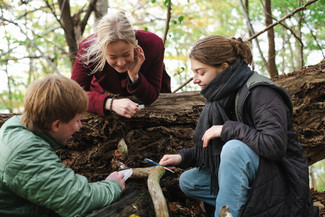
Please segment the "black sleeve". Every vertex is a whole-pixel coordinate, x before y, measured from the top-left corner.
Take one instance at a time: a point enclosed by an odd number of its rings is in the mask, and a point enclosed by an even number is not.
[[[190,147],[192,148],[184,148],[178,151],[178,154],[180,154],[182,158],[182,161],[180,165],[179,166],[180,168],[185,169],[190,167],[194,167],[195,165],[195,157],[194,159],[195,153],[195,147]]]
[[[241,141],[248,145],[253,151],[259,155],[272,160],[279,160],[285,155],[287,147],[289,109],[278,92],[272,88],[264,86],[258,86],[252,90],[246,102],[244,107],[246,111],[245,114],[248,116],[244,119],[249,119],[251,124],[234,121],[227,121],[223,126],[221,134],[221,139],[226,142],[233,139],[236,139]]]

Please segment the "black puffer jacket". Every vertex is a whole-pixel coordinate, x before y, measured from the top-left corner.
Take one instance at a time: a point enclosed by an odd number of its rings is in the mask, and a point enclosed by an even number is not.
[[[240,88],[239,93],[233,101],[226,112],[231,120],[225,122],[222,129],[221,138],[224,142],[235,139],[242,141],[246,144],[260,156],[260,162],[258,171],[255,181],[251,183],[252,189],[240,216],[245,217],[318,217],[318,209],[313,207],[311,195],[309,188],[308,163],[302,147],[294,130],[291,122],[292,114],[292,105],[290,97],[284,89],[275,85],[268,79],[254,72],[245,84]],[[184,169],[195,165],[196,148],[186,148],[179,151],[183,160],[180,167]]]
[[[248,200],[243,209],[241,215],[243,217],[271,217],[275,216],[310,217],[318,216],[318,210],[313,207],[310,190],[309,189],[308,164],[305,154],[294,130],[291,122],[292,110],[291,100],[287,93],[281,88],[271,85],[265,85],[257,84],[246,91],[246,96],[240,95],[243,104],[241,117],[243,122],[233,121],[228,121],[224,124],[221,137],[223,141],[228,141],[232,139],[237,139],[242,141],[255,151],[260,157],[260,163],[256,179],[254,181]]]

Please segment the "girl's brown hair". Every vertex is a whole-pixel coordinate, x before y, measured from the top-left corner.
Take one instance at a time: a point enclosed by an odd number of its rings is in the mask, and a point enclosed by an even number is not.
[[[81,114],[87,111],[88,105],[88,94],[81,88],[79,84],[74,81],[63,76],[55,75],[51,75],[31,83],[27,90],[24,100],[24,110],[22,116],[22,123],[32,131],[36,133],[43,133],[49,131],[52,123],[57,120],[67,123],[74,118],[76,114]]]
[[[194,59],[202,63],[213,66],[219,66],[223,63],[228,63],[229,65],[233,64],[238,57],[244,59],[247,64],[251,64],[252,60],[252,55],[250,47],[247,42],[243,42],[241,38],[236,39],[234,38],[228,39],[221,36],[216,35],[212,35],[201,39],[196,42],[193,47],[190,53],[189,57]]]

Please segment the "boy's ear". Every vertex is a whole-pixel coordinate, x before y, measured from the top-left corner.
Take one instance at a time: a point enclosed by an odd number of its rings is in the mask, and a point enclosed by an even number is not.
[[[60,122],[61,121],[57,120],[53,122],[52,122],[51,126],[51,130],[55,132],[57,132],[59,128]]]

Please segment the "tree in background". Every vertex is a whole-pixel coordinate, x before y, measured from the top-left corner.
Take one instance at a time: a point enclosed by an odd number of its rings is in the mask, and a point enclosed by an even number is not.
[[[272,28],[267,31],[268,43],[268,58],[267,69],[269,74],[272,79],[278,76],[278,71],[276,66],[275,55],[276,57],[275,44],[275,37],[274,28]],[[271,4],[271,0],[265,0],[264,10],[265,16],[265,22],[266,26],[268,26],[272,24],[272,15]]]
[[[278,0],[269,0],[264,2],[256,0],[227,0],[223,1],[217,0],[140,0],[136,1],[130,0],[95,0],[83,1],[45,0],[13,1],[3,0],[0,4],[0,17],[1,21],[0,32],[11,39],[3,42],[8,46],[0,46],[1,74],[0,81],[12,79],[10,87],[5,83],[1,83],[0,95],[1,99],[1,108],[14,110],[21,107],[7,103],[9,98],[20,103],[22,99],[14,99],[19,91],[23,94],[25,87],[33,80],[50,73],[59,73],[69,77],[80,41],[94,31],[97,21],[106,11],[107,7],[125,10],[136,28],[148,30],[154,32],[163,38],[165,42],[165,60],[167,71],[172,78],[172,85],[174,89],[192,77],[192,73],[188,67],[188,54],[192,44],[201,37],[212,34],[241,37],[245,40],[263,29],[270,23],[274,23],[297,8],[302,6],[302,2],[295,0],[282,1]],[[274,77],[266,71],[271,59],[275,60],[271,71],[280,70],[279,74],[285,74],[301,68],[308,59],[308,55],[320,50],[324,56],[322,49],[325,41],[324,13],[317,13],[325,10],[325,2],[314,0],[314,3],[274,27],[268,31],[273,31],[275,43],[263,34],[255,38],[256,44],[252,43],[253,51],[257,52],[255,56],[254,68],[261,73]],[[196,90],[194,86],[187,84],[180,91]],[[266,44],[272,53],[268,54],[268,61],[262,56],[266,54]],[[268,1],[272,6],[267,12],[263,12]],[[267,24],[263,22],[265,14],[269,14]]]

